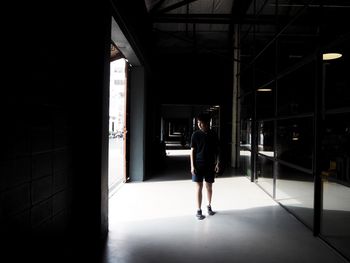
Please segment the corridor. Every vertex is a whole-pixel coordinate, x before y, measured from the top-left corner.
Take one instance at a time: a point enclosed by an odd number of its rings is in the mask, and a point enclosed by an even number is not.
[[[321,240],[313,236],[310,230],[268,196],[263,190],[243,176],[237,175],[230,171],[226,171],[224,175],[215,180],[212,207],[217,213],[213,216],[208,216],[202,221],[196,220],[195,211],[194,186],[188,173],[185,169],[188,165],[188,156],[176,156],[167,156],[165,171],[156,175],[153,179],[143,182],[125,184],[110,200],[110,206],[109,218],[110,222],[108,239],[102,263],[154,263],[159,262],[176,263],[199,262],[203,263],[220,262],[241,262],[278,263],[283,262],[297,263],[306,262],[331,263],[346,262],[334,252]],[[205,192],[203,198],[203,208],[206,204]]]

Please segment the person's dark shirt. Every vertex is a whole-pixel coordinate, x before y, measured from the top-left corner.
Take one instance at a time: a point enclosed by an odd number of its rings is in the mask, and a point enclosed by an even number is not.
[[[201,130],[197,130],[192,134],[191,141],[191,148],[195,148],[195,162],[201,164],[208,164],[206,165],[214,164],[216,161],[216,157],[219,153],[219,142],[217,134],[212,130],[207,130],[209,131],[205,132]]]

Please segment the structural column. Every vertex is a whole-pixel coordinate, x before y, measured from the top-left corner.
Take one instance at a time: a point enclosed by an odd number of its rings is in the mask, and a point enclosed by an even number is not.
[[[143,181],[145,178],[145,110],[145,72],[144,67],[140,66],[135,67],[131,67],[129,76],[130,78],[130,146],[130,151],[129,174],[131,181]]]

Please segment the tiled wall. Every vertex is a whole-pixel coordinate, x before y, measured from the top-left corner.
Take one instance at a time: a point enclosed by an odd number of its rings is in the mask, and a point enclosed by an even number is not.
[[[32,106],[22,107],[18,105],[12,105],[22,109],[16,110],[16,114],[9,114],[10,119],[9,126],[4,127],[5,131],[1,137],[2,151],[0,162],[0,195],[1,205],[0,209],[1,227],[2,232],[24,232],[39,233],[44,229],[46,233],[63,233],[67,226],[70,207],[70,192],[71,186],[70,182],[71,166],[71,151],[69,138],[70,130],[66,114],[61,110],[46,106]]]

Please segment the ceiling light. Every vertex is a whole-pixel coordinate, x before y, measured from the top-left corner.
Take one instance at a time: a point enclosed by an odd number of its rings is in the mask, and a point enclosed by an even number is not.
[[[323,60],[330,60],[337,59],[343,56],[341,55],[343,54],[337,53],[324,53],[323,56]]]
[[[260,88],[258,89],[257,90],[257,91],[262,92],[269,92],[273,90],[270,88]]]

